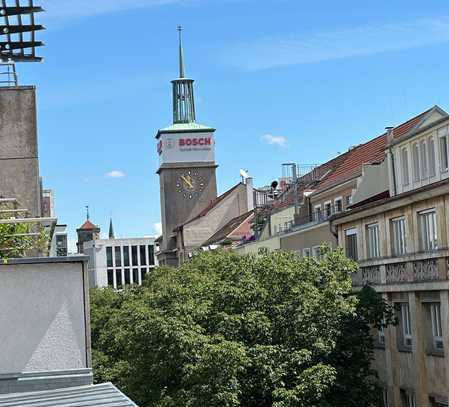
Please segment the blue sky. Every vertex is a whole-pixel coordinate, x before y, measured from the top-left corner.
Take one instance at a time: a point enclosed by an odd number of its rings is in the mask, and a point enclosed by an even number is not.
[[[216,128],[219,191],[224,191],[239,181],[239,168],[248,169],[259,186],[281,176],[281,163],[294,161],[303,164],[324,162],[350,146],[364,142],[380,134],[385,126],[397,124],[435,104],[449,110],[447,75],[449,60],[449,8],[446,1],[361,1],[232,0],[40,0],[47,12],[39,18],[48,29],[40,35],[47,45],[41,51],[46,60],[41,64],[21,64],[19,70],[21,83],[38,85],[40,162],[45,187],[54,189],[58,219],[69,226],[73,241],[76,228],[83,222],[85,205],[91,205],[91,219],[107,233],[108,217],[113,216],[117,236],[126,237],[155,234],[160,217],[158,178],[155,173],[158,164],[154,136],[157,129],[171,123],[170,80],[177,76],[177,24],[183,24],[187,75],[196,79],[197,121]]]

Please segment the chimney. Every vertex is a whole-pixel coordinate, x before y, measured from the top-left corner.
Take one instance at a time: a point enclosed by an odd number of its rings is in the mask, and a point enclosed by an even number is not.
[[[245,183],[247,196],[247,211],[250,211],[254,209],[254,195],[253,182],[253,178],[249,177],[250,178],[247,178]]]
[[[388,126],[390,127],[386,127],[385,129],[387,133],[387,144],[390,145],[393,140],[394,132],[394,127]]]

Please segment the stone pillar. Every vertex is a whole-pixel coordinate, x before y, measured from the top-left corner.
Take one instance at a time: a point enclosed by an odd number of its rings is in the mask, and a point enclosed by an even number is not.
[[[386,363],[386,367],[388,374],[388,385],[389,389],[390,405],[394,407],[399,407],[401,402],[400,397],[400,383],[399,368],[400,364],[399,353],[397,347],[397,335],[395,326],[389,326],[386,330],[385,341]],[[383,298],[390,303],[392,303],[391,295],[383,294]]]
[[[423,308],[418,292],[409,292],[409,301],[411,324],[413,339],[413,353],[415,364],[415,394],[417,406],[424,407],[429,407],[429,398],[427,382],[427,373],[426,356],[425,341],[423,341],[425,334]]]
[[[444,347],[445,371],[446,383],[449,383],[449,292],[446,290],[440,292],[440,306],[442,326],[442,330]],[[449,400],[449,388],[446,395]]]

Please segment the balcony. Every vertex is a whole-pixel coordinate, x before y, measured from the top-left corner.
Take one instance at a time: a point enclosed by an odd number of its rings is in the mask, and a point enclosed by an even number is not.
[[[377,285],[375,286],[431,282],[442,281],[448,281],[448,271],[449,249],[444,249],[425,253],[419,253],[411,254],[403,257],[387,258],[359,261],[359,271],[352,276],[354,287],[361,287],[367,285]]]

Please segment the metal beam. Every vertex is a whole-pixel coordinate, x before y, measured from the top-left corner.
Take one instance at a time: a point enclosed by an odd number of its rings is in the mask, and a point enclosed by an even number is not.
[[[41,7],[33,6],[34,7],[24,6],[20,6],[18,7],[2,7],[0,11],[0,17],[3,16],[14,16],[26,14],[30,14],[35,13],[42,12],[45,10]]]
[[[0,25],[0,34],[4,34],[5,35],[9,34],[13,34],[29,32],[34,32],[40,30],[44,30],[45,28],[41,25]]]

